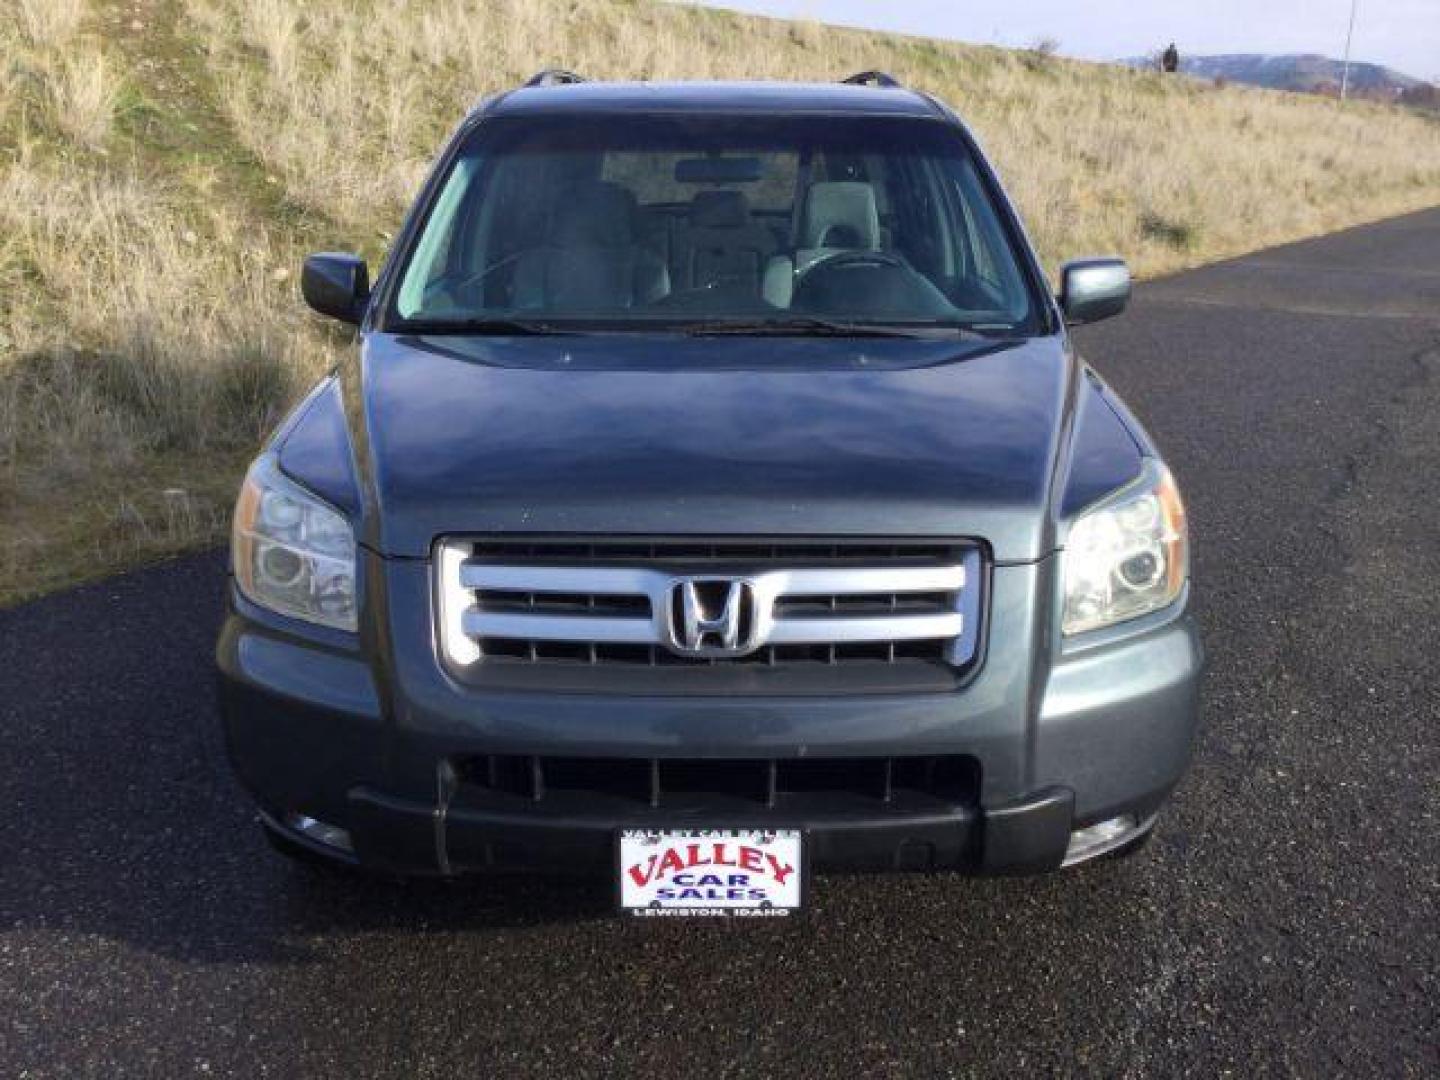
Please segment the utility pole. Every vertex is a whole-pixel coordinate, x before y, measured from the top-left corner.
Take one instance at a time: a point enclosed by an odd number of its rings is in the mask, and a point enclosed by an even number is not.
[[[1348,80],[1352,39],[1358,0],[1351,0],[1350,18],[1347,33],[1342,73],[1342,85],[1340,95],[1341,103],[1346,100],[1348,92]]]

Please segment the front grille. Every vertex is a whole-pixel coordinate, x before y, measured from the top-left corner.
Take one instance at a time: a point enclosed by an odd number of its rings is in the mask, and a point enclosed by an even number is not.
[[[753,653],[724,660],[677,656],[661,646],[538,641],[529,639],[489,638],[484,641],[484,659],[493,662],[506,659],[537,664],[574,664],[639,667],[715,667],[728,664],[771,668],[793,664],[835,665],[867,661],[890,664],[915,660],[944,663],[950,644],[944,640],[847,644],[785,645],[766,645]]]
[[[435,566],[439,642],[447,664],[464,678],[523,686],[530,682],[556,689],[705,692],[945,689],[974,661],[978,642],[983,567],[977,545],[934,541],[565,539],[450,539],[438,545]]]
[[[671,810],[724,807],[729,809],[790,810],[826,803],[855,809],[893,807],[913,810],[919,801],[948,806],[974,805],[979,795],[979,764],[969,756],[951,755],[894,757],[771,759],[573,758],[493,754],[467,759],[459,763],[461,781],[475,792],[554,808],[577,803],[620,810],[626,807]]]
[[[958,547],[954,542],[930,541],[809,540],[805,539],[756,540],[675,538],[662,539],[584,538],[528,538],[524,539],[474,538],[466,541],[475,559],[498,563],[520,562],[524,563],[634,565],[680,562],[691,565],[760,561],[768,565],[885,565],[898,560],[917,562],[943,562],[954,557]]]

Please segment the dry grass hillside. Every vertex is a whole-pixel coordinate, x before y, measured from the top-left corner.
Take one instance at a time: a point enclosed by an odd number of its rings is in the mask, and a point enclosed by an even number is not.
[[[1148,275],[1440,202],[1440,125],[1400,110],[1331,102],[1062,61],[1039,54],[885,37],[639,0],[0,0],[0,603],[221,536],[240,468],[268,427],[346,344],[342,336],[301,311],[293,276],[304,249],[344,246],[378,258],[440,140],[475,98],[550,65],[568,66],[598,77],[663,78],[759,77],[828,79],[861,68],[881,67],[958,105],[997,161],[1048,263],[1081,253],[1119,251]]]

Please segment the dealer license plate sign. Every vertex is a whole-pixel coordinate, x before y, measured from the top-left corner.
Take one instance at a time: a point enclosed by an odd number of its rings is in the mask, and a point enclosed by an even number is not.
[[[692,917],[715,916],[769,917],[790,915],[801,907],[803,883],[802,836],[798,830],[627,830],[620,832],[618,844],[619,893],[621,910],[638,917]]]

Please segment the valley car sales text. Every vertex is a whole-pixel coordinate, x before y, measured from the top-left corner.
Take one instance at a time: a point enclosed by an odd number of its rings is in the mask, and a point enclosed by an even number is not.
[[[768,917],[789,914],[785,908],[773,908],[767,881],[783,887],[797,869],[775,854],[754,846],[717,841],[676,844],[624,868],[625,874],[640,888],[653,887],[654,900],[692,904],[696,906],[635,908],[634,914],[645,916],[695,916],[723,914]],[[706,901],[725,903],[724,910],[702,906]],[[748,902],[750,906],[737,906],[737,902]]]

